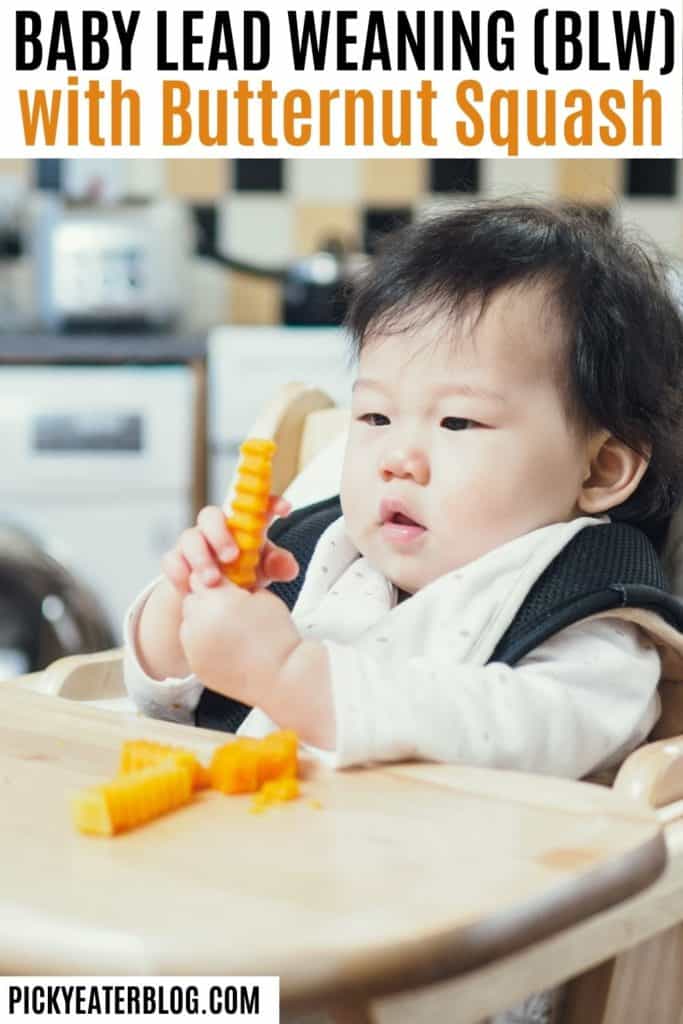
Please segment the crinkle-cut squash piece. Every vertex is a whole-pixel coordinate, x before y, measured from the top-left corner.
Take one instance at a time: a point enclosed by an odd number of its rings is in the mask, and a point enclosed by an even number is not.
[[[277,446],[272,440],[252,438],[246,440],[240,448],[241,456],[238,466],[231,511],[225,519],[239,549],[238,557],[224,567],[225,576],[238,586],[251,587],[255,584],[259,553],[264,541],[267,524],[267,512],[271,488],[272,460]]]
[[[158,763],[164,759],[171,758],[187,768],[191,773],[193,789],[197,790],[208,786],[210,782],[209,773],[193,752],[185,749],[142,739],[125,741],[122,746],[119,771],[123,774],[138,770]]]
[[[210,768],[211,786],[227,794],[256,792],[265,782],[276,779],[297,777],[297,736],[293,731],[283,730],[260,739],[239,738],[218,748],[214,753]]]
[[[123,831],[134,828],[181,806],[189,802],[192,794],[191,774],[185,765],[180,764],[172,757],[155,765],[120,776],[114,781],[90,788],[74,796],[71,802],[73,821],[78,830],[87,834],[110,836]]]
[[[274,804],[290,801],[297,798],[300,793],[298,779],[290,777],[284,777],[265,782],[253,798],[251,808],[252,813],[261,813],[268,807]]]

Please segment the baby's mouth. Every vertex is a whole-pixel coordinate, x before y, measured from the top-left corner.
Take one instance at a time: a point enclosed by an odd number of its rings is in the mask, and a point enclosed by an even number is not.
[[[426,528],[400,507],[401,502],[383,502],[380,510],[381,526],[382,533],[386,539],[395,544],[404,545],[415,541],[426,533]]]
[[[418,527],[423,528],[422,525],[400,512],[392,515],[386,522],[393,524]]]

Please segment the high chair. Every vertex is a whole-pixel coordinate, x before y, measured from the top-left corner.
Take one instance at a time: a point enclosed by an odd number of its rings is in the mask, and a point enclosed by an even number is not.
[[[455,980],[410,993],[378,999],[369,1005],[346,1010],[339,1020],[393,1024],[446,1020],[471,1024],[487,1019],[495,1001],[499,1011],[532,993],[569,981],[566,1000],[552,1024],[614,1024],[618,1022],[683,1024],[683,686],[662,681],[660,688],[663,712],[649,742],[627,757],[620,770],[587,780],[610,786],[654,808],[666,832],[670,861],[665,876],[640,895],[529,948]],[[253,436],[272,436],[279,446],[274,465],[274,491],[288,496],[296,508],[338,493],[342,445],[350,416],[321,391],[299,384],[289,384],[272,400],[252,428]],[[49,694],[77,700],[111,699],[123,694],[121,652],[117,650],[59,660],[38,677],[16,681]]]

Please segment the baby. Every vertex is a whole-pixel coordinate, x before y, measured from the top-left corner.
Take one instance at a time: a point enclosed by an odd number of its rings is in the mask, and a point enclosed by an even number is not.
[[[514,659],[496,655],[532,591],[586,538],[600,549],[614,534],[613,520],[638,526],[629,532],[649,554],[661,540],[683,480],[683,322],[665,283],[665,270],[596,213],[579,208],[493,202],[471,205],[410,227],[391,239],[355,291],[348,319],[358,363],[341,483],[341,506],[318,538],[304,573],[284,544],[265,544],[257,590],[251,594],[225,581],[220,567],[237,555],[221,509],[207,506],[163,561],[164,575],[136,600],[126,620],[126,685],[139,707],[153,715],[192,723],[207,693],[242,735],[261,735],[275,728],[291,728],[335,768],[396,759],[428,759],[578,777],[616,763],[647,736],[659,716],[660,655],[649,625],[660,617],[655,603],[638,626],[637,601],[617,573],[604,592],[623,587],[617,602],[634,608],[581,606]],[[301,586],[292,610],[267,587],[296,580]],[[271,498],[271,519],[291,511],[283,498]],[[585,557],[571,577],[588,578],[595,559]]]

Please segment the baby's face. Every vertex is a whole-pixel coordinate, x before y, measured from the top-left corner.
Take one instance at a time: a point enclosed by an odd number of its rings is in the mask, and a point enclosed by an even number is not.
[[[349,533],[361,552],[398,587],[412,593],[442,575],[531,530],[578,516],[577,499],[588,472],[588,440],[569,425],[553,373],[563,344],[560,327],[539,287],[498,292],[476,325],[472,316],[462,318],[456,333],[443,314],[425,320],[414,330],[370,338],[362,351],[353,397],[352,419],[341,484],[342,505]]]

